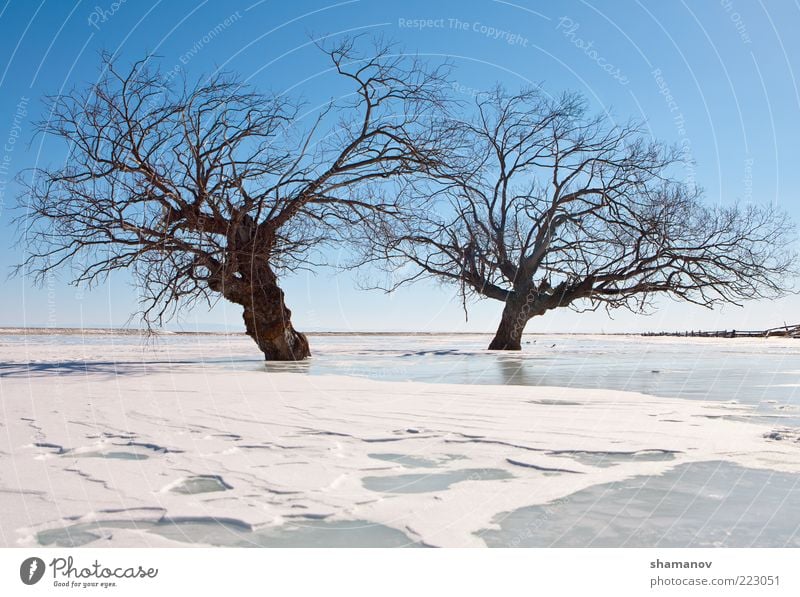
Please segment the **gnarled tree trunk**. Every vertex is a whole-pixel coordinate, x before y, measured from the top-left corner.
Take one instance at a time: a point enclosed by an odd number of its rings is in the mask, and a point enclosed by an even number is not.
[[[488,348],[490,350],[521,350],[521,338],[522,332],[504,318],[501,322],[495,335]]]
[[[223,280],[210,280],[210,288],[222,293],[225,298],[243,307],[243,317],[247,333],[256,343],[267,361],[295,361],[304,359],[310,356],[309,344],[305,335],[295,330],[291,322],[291,312],[284,302],[284,293],[278,285],[276,276],[267,263],[254,261],[246,271],[240,271],[234,276],[227,277]]]
[[[521,350],[521,338],[526,325],[531,318],[544,312],[537,304],[535,292],[527,289],[519,289],[510,293],[506,300],[500,323],[493,339],[488,348],[490,350]]]
[[[252,286],[250,301],[245,301],[243,315],[247,333],[256,343],[265,356],[265,360],[273,361],[295,361],[304,359],[310,356],[309,344],[305,335],[295,330],[291,322],[291,312],[284,302],[284,293],[276,283]]]
[[[504,309],[502,318],[495,335],[488,348],[490,350],[521,350],[521,338],[525,323],[527,323],[527,319],[523,320],[521,326],[518,318],[520,310],[511,308],[508,302]]]

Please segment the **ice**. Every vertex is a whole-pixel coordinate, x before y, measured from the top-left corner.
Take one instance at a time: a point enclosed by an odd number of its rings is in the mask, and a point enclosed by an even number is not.
[[[367,455],[371,458],[401,465],[401,466],[411,468],[434,468],[439,466],[439,462],[425,458],[411,455],[388,453],[373,453]]]
[[[135,531],[141,535],[156,535],[177,543],[233,547],[422,547],[400,531],[365,521],[340,521],[336,522],[308,521],[301,524],[289,524],[263,529],[254,529],[243,523],[231,519],[195,518],[139,522],[110,520],[101,522],[77,524],[66,527],[43,531],[37,534],[37,540],[43,546],[78,547],[104,540],[109,541],[120,531]]]
[[[497,517],[498,530],[478,532],[489,546],[524,547],[800,547],[800,509],[797,496],[800,480],[799,476],[745,468],[723,462],[704,462],[681,465],[659,476],[637,477],[605,485],[596,485],[549,504],[524,508]]]
[[[469,480],[477,481],[482,480],[498,480],[509,479],[513,477],[508,471],[501,469],[462,469],[443,473],[414,474],[374,477],[363,477],[363,486],[372,491],[390,493],[421,493],[447,490],[452,484]]]
[[[797,377],[797,342],[667,341],[663,339],[556,337],[513,355],[484,352],[484,337],[316,337],[314,358],[300,364],[264,365],[250,340],[239,336],[172,336],[144,346],[138,336],[0,336],[0,397],[3,431],[0,435],[0,545],[21,547],[41,545],[141,546],[206,545],[391,545],[474,546],[509,544],[546,511],[554,533],[536,539],[575,544],[610,544],[627,533],[633,542],[663,536],[669,545],[725,543],[720,530],[736,527],[735,544],[796,545],[764,505],[742,513],[739,504],[762,482],[759,498],[777,508],[781,495],[791,506],[793,494],[784,491],[800,477],[797,389],[783,386]],[[662,527],[676,511],[658,511],[658,503],[712,504],[702,483],[709,462],[720,471],[733,471],[711,488],[716,495],[733,482],[733,496],[679,520],[669,534]],[[681,527],[687,519],[700,530],[694,539]],[[795,514],[779,510],[789,527]],[[747,375],[730,373],[746,363]],[[710,522],[707,528],[697,527],[702,515]]]
[[[79,455],[82,457],[97,457],[113,459],[128,460],[144,460],[150,457],[146,454],[131,452],[109,451],[107,452],[86,452]]]
[[[218,492],[234,489],[224,481],[220,475],[197,475],[183,479],[169,487],[169,490],[177,493],[191,495],[203,493]]]
[[[572,459],[582,464],[591,466],[604,467],[615,466],[621,462],[626,461],[665,461],[674,460],[676,456],[674,452],[663,450],[645,450],[633,452],[607,451],[598,451],[570,450],[566,451],[552,452],[553,455]]]

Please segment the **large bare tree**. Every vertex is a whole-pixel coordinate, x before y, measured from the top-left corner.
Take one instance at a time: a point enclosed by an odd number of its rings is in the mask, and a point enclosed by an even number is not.
[[[229,75],[215,75],[192,86],[169,84],[147,58],[121,71],[105,56],[98,84],[48,99],[49,118],[40,124],[40,131],[68,142],[68,151],[62,166],[35,169],[22,177],[27,191],[22,195],[19,221],[28,256],[21,268],[41,281],[52,271],[69,265],[74,284],[94,284],[115,270],[130,269],[139,283],[143,320],[149,325],[159,325],[199,299],[211,303],[220,296],[243,307],[245,328],[268,360],[299,360],[311,354],[306,337],[295,330],[278,281],[279,274],[303,268],[317,259],[321,247],[337,241],[351,227],[378,213],[391,218],[402,210],[401,199],[386,186],[431,167],[436,157],[438,112],[444,100],[444,74],[379,42],[365,55],[358,52],[356,40],[348,39],[334,47],[322,48],[342,84],[340,98],[314,111],[288,96],[259,94]]]
[[[385,290],[426,276],[459,284],[464,296],[475,295],[505,302],[502,318],[489,349],[520,350],[522,332],[529,320],[556,308],[569,307],[579,311],[625,307],[640,313],[660,294],[707,306],[718,303],[777,296],[791,287],[797,257],[791,248],[794,229],[783,213],[771,206],[740,205],[711,207],[704,203],[700,191],[678,180],[681,164],[679,152],[647,139],[636,124],[615,125],[608,116],[588,116],[584,99],[571,93],[554,99],[535,89],[512,95],[500,88],[476,98],[475,118],[451,123],[449,137],[460,141],[460,150],[450,157],[438,180],[425,186],[413,185],[406,192],[433,196],[437,207],[400,221],[378,221],[369,237],[369,258],[387,263],[393,277]]]

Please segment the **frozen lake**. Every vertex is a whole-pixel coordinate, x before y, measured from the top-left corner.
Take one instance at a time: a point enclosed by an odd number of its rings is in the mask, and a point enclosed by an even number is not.
[[[147,344],[134,335],[17,335],[0,333],[0,378],[6,433],[0,449],[0,506],[5,511],[0,538],[5,545],[123,545],[382,546],[461,545],[518,546],[800,546],[800,441],[800,343],[792,340],[722,340],[612,336],[528,336],[521,354],[485,352],[488,335],[311,335],[313,359],[297,364],[265,364],[246,336],[164,335]]]
[[[32,369],[65,373],[150,371],[194,367],[257,371],[292,372],[315,375],[348,375],[377,380],[467,384],[544,386],[631,391],[657,396],[739,403],[756,406],[761,415],[800,425],[800,342],[795,340],[711,339],[621,336],[527,335],[521,354],[485,351],[491,335],[311,335],[313,357],[305,362],[264,364],[249,339],[243,336],[165,335],[151,341],[146,351],[139,336],[58,336],[55,341],[83,354],[80,360],[64,359],[40,362],[35,358],[38,347],[53,343],[53,336],[0,336],[0,344],[32,351]],[[0,364],[0,373],[18,374],[24,358]],[[212,355],[206,350],[211,341],[219,349]],[[107,354],[119,354],[119,359],[106,359]]]
[[[377,337],[315,337],[316,356],[306,364],[288,366],[314,374],[352,375],[395,381],[505,385],[545,386],[632,391],[658,396],[743,403],[757,406],[764,415],[789,416],[796,425],[800,400],[800,342],[793,340],[720,340],[653,338],[626,336],[528,336],[522,353],[485,352],[491,336]]]

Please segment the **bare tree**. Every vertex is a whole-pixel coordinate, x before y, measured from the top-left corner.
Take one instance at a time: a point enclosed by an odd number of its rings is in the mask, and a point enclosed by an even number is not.
[[[659,293],[709,307],[721,302],[777,296],[790,288],[797,258],[791,247],[793,227],[777,208],[746,205],[710,207],[703,203],[700,191],[674,178],[681,161],[678,151],[646,140],[637,124],[614,125],[607,116],[588,116],[583,98],[570,94],[552,100],[536,89],[512,95],[500,88],[478,97],[474,120],[451,123],[449,136],[460,141],[460,149],[433,185],[409,187],[408,192],[433,196],[437,207],[401,222],[381,220],[370,234],[368,259],[385,261],[395,277],[386,290],[427,276],[459,284],[465,300],[470,294],[502,301],[506,304],[490,349],[519,350],[523,330],[530,319],[562,306],[580,311],[626,307],[636,312],[645,311]]]
[[[307,338],[295,330],[277,276],[308,266],[319,256],[319,249],[342,238],[342,232],[377,213],[393,218],[403,207],[389,185],[431,166],[439,138],[434,117],[443,102],[444,74],[379,42],[366,57],[358,52],[350,39],[324,51],[347,87],[341,98],[323,107],[307,128],[298,131],[304,105],[285,96],[258,94],[229,75],[216,75],[191,87],[172,88],[146,58],[122,72],[105,56],[100,81],[87,89],[48,99],[49,117],[38,129],[68,142],[68,154],[62,167],[37,169],[22,178],[27,190],[20,199],[23,213],[17,218],[28,257],[19,269],[33,274],[39,282],[52,271],[70,265],[75,284],[94,284],[116,270],[131,268],[141,288],[142,316],[148,326],[159,325],[200,299],[211,303],[221,297],[242,306],[246,329],[268,360],[300,360],[310,355]]]

